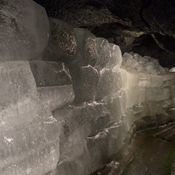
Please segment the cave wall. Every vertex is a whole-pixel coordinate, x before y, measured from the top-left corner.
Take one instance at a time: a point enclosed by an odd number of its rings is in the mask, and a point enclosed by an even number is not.
[[[132,1],[124,0],[115,0],[117,1],[109,0],[105,0],[101,1],[95,0],[78,0],[74,1],[70,0],[53,0],[49,1],[45,0],[43,1],[37,0],[35,1],[39,3],[45,7],[49,16],[60,19],[70,24],[75,27],[83,27],[89,30],[94,34],[99,37],[103,37],[107,39],[111,42],[120,45],[122,52],[128,52],[132,50],[135,50],[143,56],[145,55],[152,56],[160,61],[161,65],[165,67],[174,67],[175,63],[174,58],[175,55],[174,50],[175,43],[174,34],[174,26],[175,20],[174,16],[175,10],[174,0],[167,1],[163,1],[155,0],[157,1],[147,0],[136,0]],[[145,40],[145,36],[150,41],[147,47],[147,45]]]

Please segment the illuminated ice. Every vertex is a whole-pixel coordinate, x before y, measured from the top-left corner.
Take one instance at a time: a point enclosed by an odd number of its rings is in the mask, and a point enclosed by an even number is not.
[[[97,69],[100,70],[105,67],[108,62],[109,62],[110,58],[110,48],[109,43],[106,39],[102,38],[94,38],[90,37],[86,40],[85,47],[85,53],[87,58],[92,61]]]
[[[59,125],[57,121],[53,119],[52,114],[48,110],[44,109],[42,104],[38,97],[37,93],[36,84],[31,71],[29,63],[25,62],[5,62],[0,64],[0,85],[0,131],[0,175],[42,175],[47,172],[51,170],[55,169],[57,163],[59,159]]]
[[[123,58],[123,68],[127,69],[129,71],[142,73],[153,74],[163,74],[168,71],[165,70],[167,69],[162,68],[156,59],[146,56],[143,57],[138,54],[134,53],[124,53]]]
[[[110,67],[108,68],[113,67],[120,67],[122,63],[122,54],[119,46],[111,43],[109,44],[110,50],[110,57],[108,63],[106,67]]]
[[[169,70],[171,72],[175,72],[175,67],[174,67]]]
[[[40,57],[45,47],[46,47],[49,35],[49,28],[48,19],[45,10],[40,6],[31,0],[1,0],[0,5],[0,51],[1,55],[0,56],[0,60],[27,60],[36,58]]]
[[[106,39],[102,38],[96,38],[96,47],[98,56],[97,58],[96,65],[97,69],[101,69],[104,68],[110,59],[110,48],[109,43]]]
[[[164,115],[164,120],[168,120],[169,115],[167,111],[175,106],[174,99],[175,95],[175,91],[173,90],[175,86],[175,75],[169,72],[165,69],[160,66],[158,62],[149,57],[142,57],[137,54],[124,53],[122,67],[118,69],[122,78],[121,86],[122,91],[124,91],[126,95],[125,101],[126,107],[124,113],[121,115],[124,115],[124,120],[127,125],[130,126],[137,120],[141,119],[142,117],[149,116],[153,119],[157,116]],[[115,71],[115,69],[112,70]]]

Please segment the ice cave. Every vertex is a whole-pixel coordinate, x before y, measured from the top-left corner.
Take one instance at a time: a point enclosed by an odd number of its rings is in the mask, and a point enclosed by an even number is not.
[[[175,0],[64,0],[0,0],[0,175],[175,175]]]

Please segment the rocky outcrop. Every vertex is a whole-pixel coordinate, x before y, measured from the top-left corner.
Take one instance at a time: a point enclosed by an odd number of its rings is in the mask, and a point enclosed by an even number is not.
[[[148,0],[136,0],[132,1],[126,0],[104,0],[100,1],[96,0],[86,0],[88,1],[82,0],[75,1],[69,0],[60,0],[62,1],[54,0],[49,1],[47,0],[42,1],[40,0],[35,0],[39,3],[46,7],[47,11],[48,11],[49,15],[59,18],[66,21],[66,22],[76,24],[76,26],[94,25],[94,22],[97,27],[100,23],[102,24],[109,23],[121,22],[123,19],[127,24],[131,24],[145,31],[150,31],[156,33],[165,34],[174,37],[174,33],[175,29],[174,22],[175,19],[173,15],[175,11],[175,5],[173,0],[168,1],[164,1],[154,0],[156,1]],[[92,15],[95,18],[92,21]],[[93,21],[97,21],[96,23]]]

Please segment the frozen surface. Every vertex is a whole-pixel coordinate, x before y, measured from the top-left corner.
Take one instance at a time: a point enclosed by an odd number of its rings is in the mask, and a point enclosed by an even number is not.
[[[105,66],[108,62],[110,59],[110,48],[109,43],[106,39],[102,38],[96,38],[96,47],[98,56],[96,64],[97,69],[99,69],[105,67]]]
[[[95,57],[90,57],[89,54],[88,50],[86,43],[87,45],[88,40],[95,39],[95,36],[91,33],[90,32],[90,31],[80,28],[75,28],[74,30],[76,38],[77,44],[77,54],[76,59],[78,59],[79,65],[82,65],[93,64],[95,60]]]
[[[35,79],[37,87],[55,86],[59,86],[71,84],[71,77],[69,74],[68,68],[66,67],[64,63],[58,62],[39,61],[38,61],[31,61],[30,63],[31,69]]]
[[[126,138],[135,122],[145,117],[149,116],[150,121],[153,119],[167,121],[173,113],[175,106],[175,76],[173,72],[169,72],[164,69],[154,60],[149,57],[141,57],[140,55],[132,53],[126,53],[122,56],[119,46],[110,43],[103,38],[95,38],[91,33],[86,30],[73,28],[60,20],[50,19],[51,35],[45,57],[53,61],[65,61],[69,67],[69,71],[63,63],[36,61],[29,62],[22,61],[0,62],[0,163],[0,175],[44,175],[53,171],[60,175],[68,175],[72,174],[79,175],[87,175],[95,171],[103,166],[106,160],[110,159],[113,154],[118,152],[123,145]],[[13,0],[8,3],[13,5],[15,10],[4,8],[8,7],[4,0],[1,4],[4,10],[0,11],[0,18],[5,12],[10,11],[10,23],[7,19],[0,27],[0,31],[5,33],[0,39],[9,38],[10,44],[2,41],[7,47],[2,46],[1,60],[27,59],[37,55],[44,47],[45,39],[41,41],[36,39],[42,35],[42,30],[38,27],[40,34],[33,30],[39,23],[34,20],[29,25],[30,17],[36,19],[32,10],[28,12],[27,8],[34,7],[39,8],[37,12],[44,10],[31,1],[15,1]],[[15,28],[9,34],[11,16],[14,16],[16,21],[21,25],[25,32],[18,32]],[[26,21],[16,14],[20,10],[24,17],[26,12],[30,13]],[[18,43],[14,38],[22,39],[29,42],[27,49],[25,44]],[[74,99],[74,94],[78,103],[70,104]],[[36,40],[41,44],[37,49]],[[16,5],[21,6],[20,9],[15,9]],[[34,32],[31,36],[27,31]]]
[[[38,88],[38,92],[40,100],[42,101],[45,107],[51,111],[53,111],[64,106],[64,105],[72,103],[74,98],[74,94],[73,90],[72,85],[65,85],[63,86],[58,86],[42,87]]]
[[[0,91],[0,154],[1,157],[0,162],[0,175],[36,175],[43,174],[55,168],[59,158],[59,125],[57,121],[52,116],[50,112],[44,109],[38,97],[37,92],[36,85],[30,67],[29,63],[25,62],[5,62],[0,64],[0,82],[1,86]]]
[[[46,47],[49,35],[49,28],[48,19],[45,10],[40,6],[31,0],[1,0],[0,5],[0,54],[1,52],[0,59],[1,61],[10,60],[27,60],[36,58],[40,57],[45,47]]]
[[[0,90],[0,94],[1,98],[0,103],[1,125],[1,127],[3,127],[7,128],[7,124],[9,127],[13,125],[17,126],[21,124],[25,121],[25,123],[28,119],[30,123],[35,117],[35,116],[39,114],[40,110],[39,111],[39,106],[37,103],[37,93],[36,86],[29,64],[26,62],[5,62],[0,64],[0,73],[1,71],[0,82],[1,85]]]
[[[156,74],[163,74],[167,72],[165,68],[161,67],[157,60],[148,56],[145,56],[143,57],[138,54],[134,53],[124,53],[123,58],[123,68],[131,72],[139,73]]]
[[[116,45],[108,42],[106,39],[102,38],[98,38],[88,37],[85,44],[85,48],[86,58],[87,56],[89,61],[90,59],[94,64],[97,69],[100,70],[105,67],[107,68],[111,68],[116,67],[114,66],[120,67],[122,62],[122,56],[120,48]]]
[[[110,67],[108,68],[115,67],[120,67],[122,63],[123,57],[122,59],[122,54],[119,46],[111,43],[109,43],[110,51],[110,56],[109,61],[106,67]]]
[[[141,57],[140,55],[131,53],[125,53],[123,57],[123,62],[121,68],[113,68],[113,74],[118,71],[118,77],[120,77],[121,87],[112,98],[114,100],[118,99],[118,103],[115,104],[119,106],[119,111],[124,111],[119,115],[123,116],[124,121],[129,128],[135,121],[142,119],[141,118],[149,116],[151,118],[150,121],[155,119],[157,117],[156,121],[162,120],[160,116],[163,116],[164,123],[174,116],[170,111],[171,108],[174,108],[175,104],[174,102],[175,94],[174,88],[175,82],[175,73],[170,73],[165,69],[161,67],[157,61],[148,57]],[[121,92],[124,96],[120,96]]]
[[[171,72],[175,72],[175,67],[174,67],[169,70]]]

